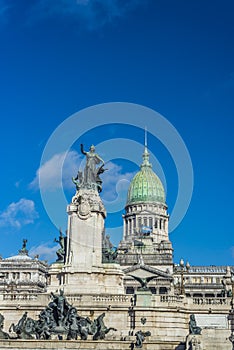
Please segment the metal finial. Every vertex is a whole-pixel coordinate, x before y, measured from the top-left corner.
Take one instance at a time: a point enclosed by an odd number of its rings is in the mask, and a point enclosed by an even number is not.
[[[147,128],[145,125],[145,148],[147,148]]]

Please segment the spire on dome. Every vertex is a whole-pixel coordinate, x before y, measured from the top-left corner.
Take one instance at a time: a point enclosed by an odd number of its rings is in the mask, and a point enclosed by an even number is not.
[[[147,148],[147,128],[145,125],[145,148]]]
[[[149,161],[149,154],[147,146],[147,127],[145,127],[145,135],[144,148],[144,152],[142,156],[143,157],[143,161],[141,165],[141,167],[145,166],[152,167],[152,166]]]

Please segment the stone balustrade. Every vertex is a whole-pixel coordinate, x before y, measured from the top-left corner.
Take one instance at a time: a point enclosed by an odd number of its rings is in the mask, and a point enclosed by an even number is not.
[[[103,295],[97,296],[99,295],[95,295],[91,297],[94,303],[101,303],[106,302],[106,303],[110,302],[120,304],[128,304],[130,303],[130,299],[129,295]]]
[[[3,294],[3,300],[7,300],[8,301],[13,300],[17,301],[28,300],[32,301],[33,300],[37,300],[38,298],[38,294],[27,294],[21,293],[15,294],[17,293],[6,293],[8,294]]]
[[[163,303],[180,303],[184,302],[184,297],[179,295],[160,295],[160,302]]]
[[[186,297],[182,295],[172,295],[166,294],[162,295],[156,294],[158,295],[151,295],[152,306],[160,306],[164,307],[166,304],[176,306],[176,305],[181,306],[181,304],[187,305],[189,309],[193,310],[198,309],[210,308],[228,310],[230,309],[230,298],[222,297]],[[112,305],[129,307],[131,304],[131,299],[134,295],[101,294],[103,295],[83,294],[67,294],[66,297],[67,301],[75,306],[80,306],[84,305],[93,306],[107,305],[112,304]],[[14,304],[14,303],[31,301],[33,307],[33,304],[38,305],[46,305],[50,300],[50,294],[38,294],[34,293],[30,294],[24,293],[7,293],[1,295],[1,304]]]
[[[193,304],[200,305],[228,305],[228,299],[224,297],[194,297],[192,298]]]

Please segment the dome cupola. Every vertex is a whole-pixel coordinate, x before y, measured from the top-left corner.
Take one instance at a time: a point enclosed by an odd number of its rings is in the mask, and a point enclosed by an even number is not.
[[[127,206],[130,205],[141,202],[154,202],[165,203],[165,192],[162,184],[160,180],[157,175],[153,172],[152,167],[149,161],[149,153],[146,146],[145,147],[143,155],[143,160],[140,171],[135,175],[131,183],[128,191],[127,202]]]

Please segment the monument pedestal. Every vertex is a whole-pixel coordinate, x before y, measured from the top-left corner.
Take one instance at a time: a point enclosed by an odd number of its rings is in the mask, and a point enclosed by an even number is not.
[[[150,307],[152,303],[152,294],[150,290],[139,290],[135,293],[136,297],[136,306],[143,307]]]
[[[70,294],[76,292],[76,294],[124,294],[123,279],[123,273],[119,264],[111,263],[102,263],[102,247],[104,232],[104,221],[106,213],[100,197],[96,189],[92,188],[81,188],[72,199],[72,203],[67,207],[68,217],[68,225],[66,241],[66,257],[64,263],[54,263],[50,271],[51,279],[51,284],[49,289],[52,291],[59,288],[63,289],[65,293]]]
[[[105,293],[112,294],[124,294],[123,277],[123,272],[121,269],[119,264],[113,263],[104,263],[106,264],[102,264],[104,269],[105,269],[104,280],[105,289]]]

